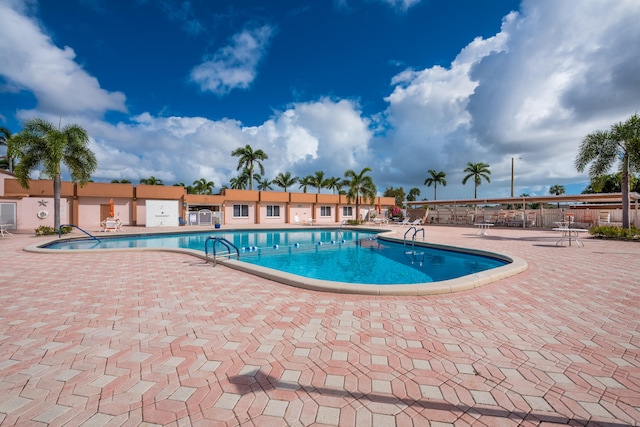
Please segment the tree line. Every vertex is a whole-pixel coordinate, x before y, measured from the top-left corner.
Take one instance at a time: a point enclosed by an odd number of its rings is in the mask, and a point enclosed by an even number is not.
[[[98,166],[95,155],[89,148],[89,137],[86,131],[75,123],[60,127],[41,119],[35,118],[26,121],[22,131],[14,135],[6,128],[0,126],[0,144],[7,147],[6,155],[0,158],[0,168],[13,172],[22,187],[27,188],[30,174],[40,166],[53,181],[54,189],[54,227],[60,227],[60,215],[61,164],[67,165],[73,183],[86,184]],[[637,113],[624,122],[616,123],[607,130],[599,130],[587,135],[581,143],[574,163],[577,170],[582,173],[587,167],[591,183],[583,193],[618,190],[622,193],[623,227],[629,229],[629,190],[640,191],[640,180],[631,173],[640,169],[640,118]],[[359,173],[353,170],[346,170],[343,177],[326,177],[322,170],[302,178],[293,176],[288,172],[281,172],[272,181],[263,177],[265,171],[262,162],[268,159],[268,155],[261,150],[255,150],[248,144],[232,151],[231,155],[238,158],[237,170],[242,172],[223,188],[254,190],[254,180],[259,190],[270,190],[274,184],[286,191],[296,184],[306,193],[308,187],[314,187],[319,192],[324,188],[346,195],[349,200],[356,200],[356,213],[360,197],[372,203],[378,191],[369,173],[372,169],[366,166]],[[490,184],[490,165],[483,162],[467,164],[462,181],[463,186],[470,181],[474,183],[474,198],[477,198],[477,191],[483,180]],[[447,186],[446,172],[430,169],[423,185],[434,188],[434,200],[437,200],[437,186]],[[202,178],[189,185],[177,183],[193,194],[213,194],[214,182]],[[397,205],[402,205],[405,198],[404,189],[386,188],[384,196],[395,196]],[[139,180],[142,184],[163,185],[163,181],[152,176]],[[414,201],[420,194],[419,188],[411,188],[406,200]],[[564,194],[565,190],[560,184],[550,187],[550,194]],[[620,165],[619,173],[611,175],[607,173],[616,164]],[[130,182],[125,179],[111,182]]]

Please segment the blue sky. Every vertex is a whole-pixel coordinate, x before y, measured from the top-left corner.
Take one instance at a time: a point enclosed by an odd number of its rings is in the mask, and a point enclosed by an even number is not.
[[[229,154],[236,148],[248,144],[270,155],[264,163],[268,179],[284,171],[301,177],[322,169],[328,176],[342,176],[347,169],[369,168],[381,193],[386,187],[420,188],[422,198],[433,198],[433,188],[422,185],[430,168],[447,173],[447,187],[438,187],[438,199],[473,197],[473,184],[461,185],[467,162],[485,162],[491,166],[491,183],[482,182],[478,197],[502,197],[510,194],[512,158],[515,166],[515,193],[547,194],[550,185],[563,184],[569,193],[580,192],[589,180],[572,166],[581,140],[586,134],[624,120],[640,109],[640,57],[635,49],[640,43],[640,2],[633,0],[582,0],[578,9],[573,0],[478,1],[474,0],[204,1],[0,0],[0,124],[16,133],[30,116],[83,125],[88,130],[100,165],[93,177],[97,182],[125,178],[135,182],[153,175],[169,184],[207,178],[219,188],[236,175],[237,160]]]

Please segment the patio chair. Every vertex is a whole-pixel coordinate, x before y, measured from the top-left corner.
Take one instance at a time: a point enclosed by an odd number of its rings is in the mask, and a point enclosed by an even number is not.
[[[527,211],[526,222],[526,227],[534,227],[536,226],[537,212],[533,211],[529,211],[528,213]]]
[[[507,212],[501,210],[498,214],[497,219],[496,217],[495,224],[498,225],[506,225],[507,219]]]
[[[568,213],[564,214],[564,221],[568,223],[570,225],[575,222],[575,214],[571,213]]]
[[[603,211],[599,212],[598,222],[598,226],[611,224],[610,223],[610,213],[608,212]]]

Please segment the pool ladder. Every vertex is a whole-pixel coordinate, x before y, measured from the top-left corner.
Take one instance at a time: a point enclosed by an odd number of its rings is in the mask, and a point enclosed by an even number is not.
[[[346,224],[347,220],[345,219],[344,218],[341,222],[339,229],[336,233],[336,240],[338,240],[342,239],[343,235],[343,226]]]
[[[415,246],[415,239],[417,234],[421,231],[422,233],[423,241],[425,237],[425,232],[424,228],[418,228],[414,226],[412,226],[405,232],[403,242],[405,246],[407,243],[407,235],[411,232],[409,231],[414,230],[414,232],[411,238],[412,238],[412,246]]]
[[[240,257],[238,248],[224,237],[210,236],[205,241],[205,259],[207,263],[209,260],[209,253],[208,249],[209,245],[209,242],[212,242],[212,257],[213,265],[216,267],[217,257],[229,258],[234,255],[232,252],[232,247],[235,251],[235,254],[238,260]],[[216,247],[218,243],[219,243],[227,249],[227,254],[216,254]]]

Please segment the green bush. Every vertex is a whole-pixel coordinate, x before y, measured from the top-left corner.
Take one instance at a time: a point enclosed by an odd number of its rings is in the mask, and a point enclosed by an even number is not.
[[[39,226],[35,231],[35,232],[37,236],[46,235],[54,235],[58,234],[58,230],[53,227],[47,226]],[[67,234],[71,232],[72,231],[72,227],[67,226],[63,226],[62,229],[62,234]]]
[[[640,230],[634,226],[628,229],[616,226],[609,225],[607,226],[601,226],[593,227],[589,229],[589,233],[595,237],[607,239],[624,240],[636,240],[640,239]]]

